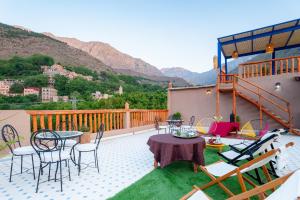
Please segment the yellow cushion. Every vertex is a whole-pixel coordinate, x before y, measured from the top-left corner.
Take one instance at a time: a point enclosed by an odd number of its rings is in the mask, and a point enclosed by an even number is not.
[[[250,137],[256,137],[256,134],[252,125],[250,122],[247,122],[242,128],[240,134]]]

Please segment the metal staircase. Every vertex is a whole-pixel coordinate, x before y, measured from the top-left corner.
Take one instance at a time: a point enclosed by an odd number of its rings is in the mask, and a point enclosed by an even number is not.
[[[236,97],[240,97],[253,105],[259,110],[259,118],[262,119],[263,113],[267,115],[281,125],[286,128],[291,132],[295,134],[300,135],[300,131],[292,127],[292,121],[293,119],[290,108],[290,103],[285,99],[268,91],[257,85],[245,79],[240,77],[236,74],[222,74],[218,76],[217,87],[217,91],[220,93],[232,93],[233,97],[233,111],[236,115]]]

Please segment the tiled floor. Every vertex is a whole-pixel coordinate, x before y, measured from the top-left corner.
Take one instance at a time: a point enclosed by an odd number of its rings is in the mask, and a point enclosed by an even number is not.
[[[81,200],[86,199],[91,200],[96,199],[98,200],[105,199],[112,196],[136,181],[153,169],[153,156],[146,143],[150,135],[156,134],[156,131],[149,131],[131,136],[121,137],[102,141],[99,151],[100,171],[100,175],[95,168],[88,168],[82,171],[81,175],[78,178],[77,169],[73,166],[71,170],[72,181],[70,182],[66,177],[64,180],[64,191],[60,193],[60,187],[59,182],[50,181],[40,184],[39,194],[35,192],[36,181],[33,180],[32,174],[24,173],[20,175],[14,176],[12,183],[8,182],[10,163],[10,159],[4,159],[0,160],[0,200],[22,200],[26,199],[61,200],[59,199]],[[277,147],[290,141],[296,142],[295,147],[289,151],[290,157],[288,164],[288,170],[294,170],[300,167],[300,137],[294,136],[283,136],[281,140],[281,144],[276,144]],[[93,162],[93,154],[87,154],[82,162]],[[19,172],[20,166],[17,159],[14,166],[14,172]],[[223,143],[236,143],[237,141],[224,139]],[[41,180],[47,180],[48,171],[46,170]],[[27,162],[25,158],[25,166],[30,166],[30,158]],[[64,167],[63,175],[67,175],[67,171]],[[52,172],[52,176],[54,173],[54,168]]]
[[[27,199],[46,200],[69,200],[98,200],[105,199],[112,196],[133,183],[149,172],[153,169],[153,157],[146,144],[147,140],[152,134],[156,134],[156,131],[147,131],[149,132],[133,135],[135,136],[126,136],[102,141],[99,149],[100,175],[95,168],[88,168],[82,171],[79,178],[77,174],[77,169],[72,164],[71,173],[72,180],[71,182],[65,177],[63,187],[63,192],[60,192],[60,183],[52,181],[40,184],[39,193],[35,193],[36,182],[33,178],[32,174],[24,173],[20,175],[14,176],[10,184],[9,180],[10,159],[0,160],[0,200],[23,200]],[[93,162],[93,153],[89,154],[87,152],[86,156],[82,162],[86,163]],[[20,171],[20,161],[16,159],[13,170],[17,173]],[[41,180],[47,180],[48,169],[47,167]],[[24,159],[25,166],[31,166],[31,161],[29,156],[29,160]],[[67,175],[67,168],[63,167],[63,175]],[[54,175],[55,166],[53,167],[52,175]]]

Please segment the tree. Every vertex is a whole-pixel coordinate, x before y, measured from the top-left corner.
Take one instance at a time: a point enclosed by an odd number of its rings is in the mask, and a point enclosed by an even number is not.
[[[30,76],[25,78],[24,83],[25,87],[47,87],[48,85],[48,77],[44,75],[37,75],[35,76]]]
[[[24,86],[22,84],[18,83],[13,83],[15,84],[11,85],[9,92],[12,93],[19,93],[17,94],[23,93],[24,89]]]
[[[66,76],[58,75],[58,74],[54,76],[54,81],[55,81],[54,85],[55,89],[59,90],[58,91],[58,95],[62,96],[67,95],[69,95],[68,91],[66,90],[66,86],[68,82],[68,78],[64,77]]]

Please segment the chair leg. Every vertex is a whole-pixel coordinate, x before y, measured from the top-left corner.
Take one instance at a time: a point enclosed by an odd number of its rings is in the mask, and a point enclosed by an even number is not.
[[[21,175],[23,172],[23,154],[21,157]]]
[[[58,170],[59,162],[56,162],[56,166],[55,179],[55,183],[57,180],[57,176]]]
[[[67,160],[68,168],[69,177],[69,181],[71,181],[70,169],[70,165],[69,160]]]
[[[49,170],[48,177],[48,181],[50,181],[51,168],[51,163],[49,163]]]
[[[80,175],[81,165],[80,167],[81,163],[80,165],[81,161],[81,153],[79,150],[78,164],[78,176]]]
[[[9,182],[13,181],[12,180],[12,176],[13,164],[14,155],[12,155],[11,164],[10,175]]]
[[[33,175],[35,181],[35,168],[34,164],[33,153],[31,156],[32,160],[32,163]]]
[[[96,157],[97,167],[98,173],[100,173],[99,170],[99,166],[98,157],[98,153],[96,149]]]
[[[41,171],[42,169],[42,165],[40,164],[38,175],[37,183],[36,190],[36,194],[38,191],[39,183]]]
[[[60,165],[60,177],[61,189],[61,193],[63,191],[62,184],[63,184],[62,177],[62,162],[61,159],[59,163]]]
[[[94,150],[94,157],[95,167],[97,167],[96,152],[96,150]]]
[[[255,172],[257,180],[259,184],[263,184],[261,178],[259,174],[258,169],[255,169]]]

